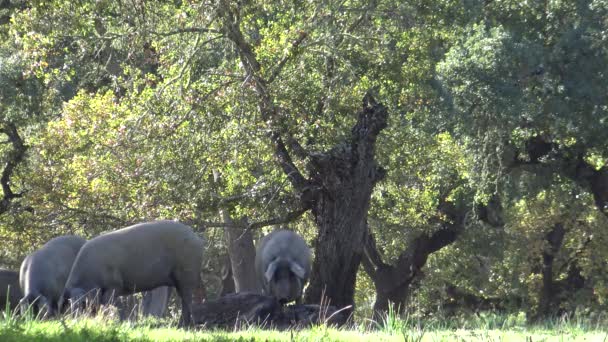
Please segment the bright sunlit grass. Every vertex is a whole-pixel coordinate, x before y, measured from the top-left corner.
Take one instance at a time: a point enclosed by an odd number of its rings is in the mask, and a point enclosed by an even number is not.
[[[0,341],[4,342],[37,341],[77,342],[84,341],[160,341],[303,341],[405,341],[409,342],[422,341],[602,341],[608,341],[608,332],[601,321],[594,322],[577,319],[556,319],[533,325],[527,324],[521,315],[505,315],[483,314],[467,320],[419,321],[405,317],[398,317],[391,313],[381,322],[365,324],[338,329],[321,325],[309,329],[286,331],[267,330],[251,327],[235,331],[201,329],[189,330],[178,329],[172,320],[144,320],[136,323],[130,322],[119,322],[111,318],[100,316],[93,318],[67,318],[60,320],[41,321],[30,317],[19,318],[5,311],[0,319]]]

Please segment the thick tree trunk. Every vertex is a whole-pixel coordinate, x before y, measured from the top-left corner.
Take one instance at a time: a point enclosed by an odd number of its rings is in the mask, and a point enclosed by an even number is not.
[[[246,218],[241,218],[237,220],[233,219],[227,207],[221,207],[218,212],[226,225],[224,231],[227,244],[231,270],[231,274],[234,281],[234,288],[236,292],[248,292],[259,293],[260,291],[255,273],[254,261],[256,252],[254,244],[252,231],[248,227],[248,223]],[[218,185],[221,181],[221,176],[218,170],[214,170],[214,182]]]
[[[392,302],[397,313],[401,313],[405,309],[412,284],[419,279],[422,273],[421,269],[425,265],[429,255],[454,242],[464,229],[464,214],[457,223],[445,225],[444,228],[430,235],[422,235],[411,241],[406,249],[399,257],[393,266],[382,262],[371,234],[366,245],[366,258],[363,264],[366,271],[373,281],[376,289],[376,300],[374,304],[374,311],[378,316],[387,312]]]
[[[358,121],[353,128],[351,142],[343,144],[326,153],[313,155],[308,167],[312,176],[311,182],[321,188],[312,204],[312,212],[319,231],[314,247],[315,257],[312,269],[310,284],[305,296],[305,301],[309,303],[320,303],[322,299],[332,305],[342,307],[354,304],[354,290],[357,271],[361,261],[366,232],[367,215],[372,191],[376,183],[384,177],[385,171],[378,166],[374,158],[374,147],[377,135],[386,127],[388,114],[384,106],[377,104],[370,94],[365,96],[363,109],[358,116]]]
[[[356,275],[361,259],[365,217],[369,200],[364,199],[365,194],[359,196],[353,191],[345,191],[345,193],[326,194],[318,203],[314,211],[316,224],[319,228],[319,233],[314,245],[315,259],[312,268],[310,285],[306,293],[305,302],[310,303],[321,303],[323,296],[329,304],[341,307],[353,304]]]
[[[363,262],[364,269],[374,283],[376,292],[376,300],[374,304],[375,318],[381,318],[388,310],[391,303],[398,314],[406,308],[407,301],[412,285],[418,281],[422,274],[422,268],[431,254],[455,242],[465,227],[465,217],[470,208],[466,206],[457,207],[446,201],[449,191],[441,197],[437,210],[441,217],[446,217],[440,220],[441,228],[430,235],[423,234],[409,241],[405,250],[398,258],[395,264],[391,265],[383,262],[382,257],[376,246],[373,235],[369,231],[365,246],[365,256]],[[476,210],[487,214],[490,210],[493,214],[479,219],[493,226],[497,227],[502,225],[500,200],[496,197],[491,200],[486,206],[477,206]]]
[[[232,273],[232,268],[230,258],[227,254],[222,262],[224,264],[222,265],[221,274],[222,288],[220,292],[220,296],[224,296],[235,292],[235,282]]]
[[[549,246],[542,252],[542,288],[541,290],[539,304],[536,315],[535,315],[538,320],[550,316],[553,310],[553,304],[555,304],[555,299],[557,295],[557,291],[553,274],[554,259],[562,245],[565,232],[563,224],[558,223],[546,234],[546,240]]]
[[[228,248],[230,260],[230,264],[234,281],[234,287],[236,292],[247,292],[260,293],[257,281],[254,264],[255,256],[255,248],[253,242],[253,236],[250,229],[244,229],[233,227],[226,227],[225,231],[228,242]],[[226,210],[222,210],[225,223],[233,222]],[[246,226],[246,220],[242,220],[242,226]]]
[[[275,158],[297,193],[303,209],[312,209],[312,213],[319,230],[315,245],[315,260],[313,264],[310,283],[305,295],[305,301],[318,304],[324,295],[332,305],[345,306],[353,304],[355,279],[362,253],[365,233],[365,224],[372,190],[375,184],[384,177],[385,171],[377,165],[374,159],[374,149],[377,136],[386,127],[388,114],[384,106],[377,104],[369,92],[363,99],[364,106],[352,131],[350,140],[325,153],[307,153],[282,124],[283,116],[276,106],[269,87],[309,34],[299,30],[299,36],[290,44],[293,52],[284,56],[266,80],[263,75],[253,47],[247,41],[241,31],[240,15],[228,1],[219,1],[218,14],[222,19],[222,31],[235,45],[244,69],[247,73],[246,81],[258,95],[258,105],[263,121],[269,125],[269,136],[274,147]],[[310,158],[307,167],[311,178],[305,178],[292,159],[283,140],[284,134],[291,149],[296,155]]]

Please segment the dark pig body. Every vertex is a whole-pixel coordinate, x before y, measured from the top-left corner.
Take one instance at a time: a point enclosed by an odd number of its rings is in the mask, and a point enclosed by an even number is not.
[[[264,294],[275,296],[280,303],[287,303],[295,300],[298,304],[301,300],[303,288],[307,281],[310,274],[311,266],[311,251],[302,237],[294,232],[286,230],[275,230],[260,240],[256,250],[256,258],[255,262],[256,272]]]
[[[31,306],[35,315],[41,314],[45,317],[56,315],[59,311],[59,303],[65,283],[69,275],[73,263],[80,249],[86,241],[84,238],[73,235],[67,235],[54,238],[50,240],[38,250],[27,256],[22,263],[20,269],[19,280],[22,292],[24,297],[21,301],[22,312]]]
[[[200,281],[200,271],[202,260],[203,240],[196,235],[190,227],[175,221],[155,221],[138,224],[102,235],[88,241],[82,248],[75,261],[64,291],[65,298],[78,299],[93,291],[99,291],[101,303],[106,305],[113,296],[119,296],[152,290],[161,286],[174,286],[182,299],[182,311],[181,324],[191,325],[191,311],[192,293]]]

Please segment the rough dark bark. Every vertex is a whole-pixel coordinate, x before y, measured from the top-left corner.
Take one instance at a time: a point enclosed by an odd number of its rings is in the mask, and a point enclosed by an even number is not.
[[[223,21],[222,32],[234,43],[247,76],[247,81],[258,97],[258,105],[263,121],[268,124],[270,132],[269,136],[274,148],[274,157],[295,190],[303,211],[310,208],[319,231],[315,244],[315,260],[313,264],[310,283],[305,295],[305,301],[311,303],[319,303],[324,295],[331,305],[348,306],[353,304],[355,278],[362,256],[367,214],[372,190],[375,184],[384,177],[385,171],[377,165],[374,159],[374,149],[377,136],[386,127],[388,114],[384,106],[378,104],[370,94],[365,95],[363,109],[359,112],[357,124],[353,127],[350,140],[338,145],[330,151],[319,153],[306,153],[297,142],[280,123],[282,121],[268,88],[270,82],[263,78],[260,65],[251,46],[245,39],[240,29],[240,16],[226,0],[218,5],[218,13]],[[309,158],[307,167],[310,175],[310,179],[305,178],[294,162],[283,139],[284,134],[291,148],[298,154],[307,154]],[[291,53],[284,58],[292,58],[302,42],[307,36],[306,32],[299,32],[299,36],[291,44]],[[288,60],[282,59],[272,73],[269,80],[275,79]]]
[[[315,258],[311,274],[311,281],[305,296],[305,301],[309,303],[319,303],[324,296],[332,304],[341,307],[353,304],[356,275],[363,253],[363,245],[365,240],[367,216],[372,191],[376,183],[385,177],[385,170],[378,166],[374,157],[374,149],[377,136],[387,125],[388,114],[385,107],[377,103],[368,94],[364,99],[364,108],[359,113],[357,122],[353,128],[350,142],[341,145],[328,152],[313,155],[308,166],[313,184],[322,188],[312,206],[312,214],[319,231],[314,247]]]
[[[304,328],[323,323],[339,326],[345,323],[348,316],[344,313],[331,306],[307,305],[294,305],[282,307],[274,297],[242,292],[240,293],[232,294],[201,304],[193,306],[192,313],[195,324],[206,328],[233,329],[242,325],[247,327],[252,324],[282,330],[296,328]]]
[[[16,198],[21,197],[22,194],[13,192],[10,183],[10,179],[14,172],[14,169],[24,160],[27,148],[20,136],[15,125],[10,122],[4,122],[0,128],[0,133],[6,134],[12,146],[12,150],[8,152],[6,163],[0,177],[0,182],[3,192],[3,196],[0,200],[0,215],[8,211],[11,201]]]
[[[542,253],[542,266],[541,270],[542,278],[542,287],[540,295],[539,305],[536,314],[537,319],[548,317],[553,312],[552,307],[555,303],[557,293],[553,274],[554,260],[562,245],[565,233],[565,229],[562,223],[556,223],[546,235],[545,238],[548,245]]]

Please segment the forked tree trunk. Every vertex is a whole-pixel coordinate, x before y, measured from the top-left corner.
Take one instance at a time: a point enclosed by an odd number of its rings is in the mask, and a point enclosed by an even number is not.
[[[349,185],[349,190],[330,194],[324,194],[313,210],[315,221],[319,229],[319,233],[314,245],[315,260],[312,267],[311,282],[306,294],[305,303],[320,303],[323,296],[328,300],[329,304],[341,307],[353,304],[355,281],[363,250],[362,244],[364,235],[365,219],[369,202],[369,197],[364,190],[357,194],[355,183]]]
[[[373,186],[385,176],[385,171],[376,164],[374,157],[374,149],[377,136],[387,125],[388,114],[385,107],[377,103],[371,94],[366,94],[363,100],[363,108],[359,113],[357,122],[353,128],[350,140],[338,145],[326,153],[307,153],[283,125],[283,115],[277,107],[269,87],[309,34],[305,31],[299,31],[299,35],[291,44],[291,49],[294,53],[286,54],[267,79],[263,77],[262,68],[256,56],[254,47],[246,40],[241,30],[240,13],[227,1],[219,1],[218,14],[222,21],[222,31],[234,44],[247,75],[246,80],[258,97],[258,105],[262,120],[269,125],[269,136],[274,149],[275,158],[294,188],[304,210],[311,209],[319,233],[314,246],[315,256],[309,286],[304,299],[309,303],[320,303],[323,293],[333,306],[353,305],[355,279],[362,255],[367,213]],[[310,177],[306,178],[300,171],[286,147],[283,136],[287,136],[287,142],[294,154],[309,159],[307,166]]]
[[[376,183],[385,176],[385,171],[377,165],[374,156],[374,149],[377,136],[387,125],[388,114],[385,107],[377,103],[369,93],[364,99],[364,107],[358,114],[358,120],[352,130],[351,139],[326,153],[313,154],[308,166],[311,177],[310,181],[320,189],[312,202],[312,213],[318,228],[318,235],[314,247],[315,258],[312,269],[310,284],[304,300],[309,303],[319,303],[324,295],[329,304],[341,307],[353,305],[356,275],[361,261],[365,239],[367,215],[372,191]]]
[[[394,265],[387,264],[382,261],[371,234],[366,244],[366,257],[363,264],[365,271],[373,280],[376,291],[376,299],[374,305],[374,311],[375,317],[379,317],[388,311],[390,305],[392,304],[397,313],[401,313],[405,309],[412,284],[419,279],[422,267],[426,264],[429,255],[454,242],[464,229],[464,214],[456,222],[445,224],[443,228],[430,235],[423,234],[411,241],[406,249],[399,257]]]
[[[547,248],[542,252],[542,287],[540,295],[539,304],[536,316],[537,319],[542,319],[552,314],[553,308],[553,304],[555,304],[555,297],[557,296],[558,292],[556,288],[553,273],[554,260],[562,245],[565,233],[565,230],[563,224],[557,222],[547,234],[545,238],[548,244]]]
[[[381,252],[377,249],[373,235],[369,232],[365,245],[365,256],[363,260],[363,267],[374,283],[376,292],[376,299],[374,305],[374,318],[382,318],[392,304],[397,313],[401,313],[406,308],[408,297],[413,285],[419,280],[422,274],[422,269],[426,263],[429,256],[456,241],[465,228],[465,217],[471,209],[468,205],[456,205],[446,200],[451,190],[445,193],[440,197],[437,209],[437,220],[441,225],[440,229],[431,234],[422,234],[408,242],[406,249],[401,253],[394,264],[388,264],[383,261]],[[487,205],[478,205],[477,209],[479,219],[495,227],[500,227],[503,223],[500,213],[501,207],[498,197],[494,197]]]

